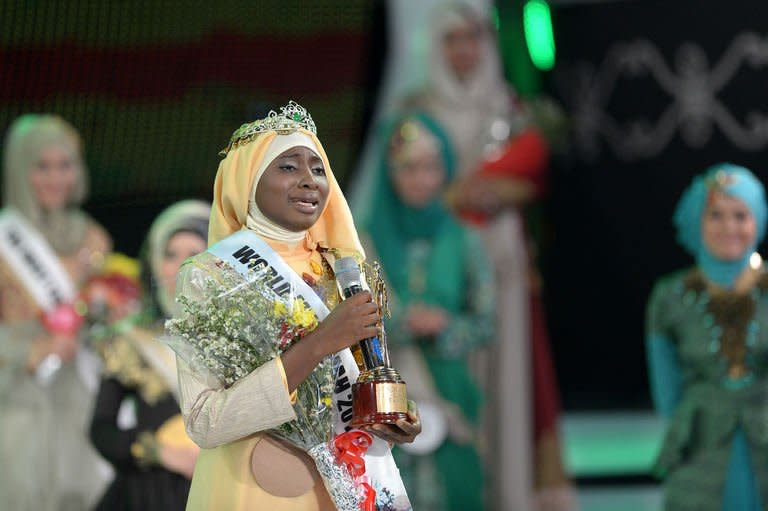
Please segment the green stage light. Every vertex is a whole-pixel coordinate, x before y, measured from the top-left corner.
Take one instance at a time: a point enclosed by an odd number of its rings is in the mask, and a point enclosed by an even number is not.
[[[523,11],[524,30],[526,42],[531,60],[538,69],[543,70],[550,70],[554,66],[555,60],[555,45],[550,10],[548,4],[543,0],[529,0],[525,5]]]

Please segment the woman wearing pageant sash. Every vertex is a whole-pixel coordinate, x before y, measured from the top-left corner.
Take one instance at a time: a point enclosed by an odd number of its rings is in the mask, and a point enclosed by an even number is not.
[[[189,497],[188,510],[297,510],[304,511],[346,509],[363,489],[373,487],[378,510],[411,509],[385,439],[392,443],[411,442],[421,428],[415,412],[394,424],[372,426],[376,436],[365,458],[364,479],[359,478],[362,465],[357,464],[355,489],[347,485],[347,476],[337,471],[317,449],[296,448],[302,439],[315,438],[357,441],[362,437],[343,435],[350,428],[346,393],[356,368],[346,348],[363,339],[377,335],[379,315],[369,293],[360,293],[340,303],[331,268],[335,257],[353,256],[362,260],[363,254],[347,203],[335,179],[312,120],[306,110],[292,102],[275,114],[241,127],[234,134],[217,173],[207,251],[184,264],[178,280],[177,298],[186,308],[173,322],[191,321],[196,314],[214,319],[201,330],[168,327],[185,341],[178,350],[181,405],[188,433],[201,448]],[[233,302],[227,299],[253,283],[251,270],[268,271],[277,293],[289,292],[309,305],[294,306],[294,317],[314,317],[298,339],[285,340],[282,329],[271,340],[258,333],[268,330],[269,317],[285,309],[284,301],[253,311],[259,296]],[[281,349],[245,375],[227,378],[228,370],[251,351],[279,344]],[[205,350],[192,357],[183,355],[185,346],[207,342]],[[248,326],[220,333],[230,323]],[[202,359],[206,372],[190,362]],[[224,294],[210,291],[224,287]]]
[[[669,511],[761,511],[768,503],[768,313],[768,275],[755,249],[765,236],[768,208],[763,185],[748,169],[730,164],[719,164],[695,178],[678,203],[674,216],[678,240],[695,259],[695,267],[666,276],[656,284],[649,301],[647,313],[647,346],[652,393],[657,410],[670,421],[655,470],[665,481],[665,509]]]
[[[73,299],[77,289],[97,272],[111,244],[107,233],[79,208],[87,193],[87,174],[82,160],[79,134],[71,125],[59,117],[47,115],[26,115],[13,122],[6,140],[4,160],[4,208],[0,214],[0,406],[0,508],[32,511],[85,510],[91,508],[103,490],[109,471],[87,440],[87,426],[98,381],[98,367],[79,345],[81,334],[73,330],[62,333],[49,333],[40,318]]]
[[[392,318],[389,329],[394,364],[408,384],[409,396],[417,401],[426,431],[409,450],[407,445],[395,452],[415,509],[422,511],[485,510],[484,493],[486,480],[477,447],[481,442],[478,421],[483,397],[468,368],[467,355],[492,340],[495,327],[495,302],[492,268],[479,238],[455,219],[442,203],[442,195],[455,170],[455,163],[447,135],[430,117],[416,112],[394,120],[382,137],[379,171],[371,194],[370,213],[363,221],[368,256],[380,258],[392,293]]]
[[[202,201],[186,200],[175,204],[163,211],[153,223],[146,238],[141,257],[142,311],[126,323],[124,332],[105,344],[103,351],[105,367],[91,426],[91,440],[98,450],[115,468],[116,476],[97,509],[119,511],[184,510],[186,503],[192,474],[199,449],[185,434],[178,401],[178,381],[175,355],[172,350],[158,340],[162,336],[165,320],[173,315],[176,277],[181,264],[187,259],[206,250],[210,206]]]

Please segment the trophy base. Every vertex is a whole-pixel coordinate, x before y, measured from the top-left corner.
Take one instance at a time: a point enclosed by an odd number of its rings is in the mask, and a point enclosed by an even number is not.
[[[399,420],[408,418],[408,407],[405,383],[398,379],[381,381],[372,380],[364,381],[359,381],[352,386],[353,404],[353,417],[351,423],[352,427],[361,427],[376,424],[393,424]]]

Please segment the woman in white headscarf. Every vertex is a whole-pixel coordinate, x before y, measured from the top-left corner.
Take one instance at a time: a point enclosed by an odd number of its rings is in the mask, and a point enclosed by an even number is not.
[[[178,399],[178,381],[175,353],[158,339],[163,334],[165,320],[172,316],[175,308],[174,297],[178,270],[184,261],[206,249],[210,205],[198,200],[186,200],[174,204],[160,214],[150,228],[142,253],[141,269],[143,311],[137,316],[127,319],[122,333],[107,343],[103,350],[105,367],[91,426],[91,439],[98,450],[115,467],[116,477],[97,508],[105,510],[144,511],[160,510],[169,511],[185,509],[192,475],[199,449],[185,434]]]
[[[494,120],[514,124],[513,129],[519,130],[525,122],[522,112],[514,102],[513,91],[503,79],[500,59],[496,45],[485,20],[472,7],[457,4],[447,8],[439,9],[435,16],[427,74],[427,89],[406,102],[423,108],[435,117],[448,131],[459,156],[459,170],[462,175],[474,170],[483,154],[483,148],[492,141],[500,139],[505,133],[492,133]]]
[[[486,418],[489,442],[488,457],[495,487],[491,488],[490,507],[501,509],[569,509],[573,503],[559,452],[557,426],[557,392],[539,298],[533,294],[529,284],[531,275],[521,208],[535,199],[542,188],[544,170],[548,161],[547,144],[503,78],[501,62],[489,21],[468,5],[455,4],[436,13],[426,89],[405,101],[406,108],[424,110],[440,122],[450,136],[458,157],[458,175],[447,195],[448,202],[465,219],[478,227],[494,266],[499,291],[497,313],[498,341],[474,362],[490,398]]]
[[[98,271],[112,244],[107,233],[79,208],[87,193],[87,173],[82,159],[80,137],[71,125],[55,115],[25,115],[14,122],[7,137],[4,158],[4,208],[0,214],[0,463],[3,467],[0,483],[0,508],[24,511],[85,510],[90,508],[103,490],[109,470],[87,441],[87,426],[97,381],[97,373],[92,362],[79,346],[82,335],[75,328],[46,329],[39,317],[73,298],[76,290]]]

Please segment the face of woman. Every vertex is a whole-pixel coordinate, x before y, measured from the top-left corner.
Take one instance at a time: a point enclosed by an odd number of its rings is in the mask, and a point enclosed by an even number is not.
[[[329,185],[322,159],[313,151],[307,147],[297,146],[284,151],[268,165],[257,186],[255,196],[256,203],[263,214],[272,221],[284,228],[296,232],[307,230],[316,223],[325,206],[329,192]]]
[[[742,258],[747,250],[753,246],[756,238],[756,223],[753,215],[745,203],[738,199],[719,193],[714,193],[711,198],[704,212],[702,224],[702,235],[705,245],[711,254],[722,261],[733,261]]]
[[[439,194],[444,183],[445,175],[440,156],[435,150],[424,149],[417,151],[406,151],[392,168],[391,173],[393,185],[397,194],[405,205],[417,208],[424,207]]]
[[[34,197],[41,208],[47,211],[53,211],[63,209],[67,204],[75,188],[79,163],[72,151],[62,145],[51,145],[46,147],[39,153],[38,158],[30,172],[29,177]]]
[[[473,72],[481,58],[481,45],[483,34],[480,27],[471,21],[467,21],[461,25],[453,28],[446,33],[443,38],[443,53],[445,60],[453,71],[458,79],[462,81],[466,79]]]
[[[161,290],[167,297],[171,298],[175,296],[176,278],[180,267],[185,260],[204,251],[207,247],[206,240],[194,233],[187,231],[182,231],[173,235],[168,241],[160,263],[158,279]]]

